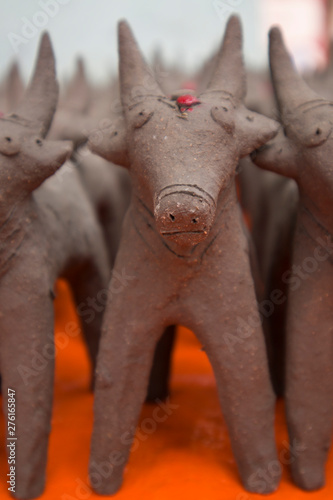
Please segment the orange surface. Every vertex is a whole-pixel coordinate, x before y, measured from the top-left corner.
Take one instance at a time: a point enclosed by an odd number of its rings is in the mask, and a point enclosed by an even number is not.
[[[114,498],[121,500],[239,500],[262,499],[266,497],[245,492],[240,485],[230,447],[227,431],[220,411],[214,379],[208,360],[192,333],[182,328],[179,334],[173,360],[172,389],[171,403],[178,405],[164,423],[146,424],[153,416],[154,405],[144,405],[139,426],[141,432],[137,448],[131,455],[122,490]],[[54,500],[79,500],[105,498],[92,493],[87,481],[87,472],[92,422],[92,410],[93,396],[89,392],[89,368],[84,346],[80,338],[71,338],[67,346],[57,356],[54,406],[47,475],[47,487],[41,499]],[[320,492],[304,493],[291,484],[287,466],[284,466],[283,478],[278,492],[268,496],[275,500],[285,499],[306,500],[333,498],[333,454],[331,453],[327,469],[327,487]],[[77,320],[66,286],[62,282],[58,288],[58,297],[56,301],[56,331],[63,332],[67,321]],[[286,461],[286,433],[282,403],[278,403],[276,424],[277,440],[280,457]],[[2,418],[1,426],[0,479],[0,499],[10,498],[6,490],[6,476],[7,470],[4,446],[4,423]]]

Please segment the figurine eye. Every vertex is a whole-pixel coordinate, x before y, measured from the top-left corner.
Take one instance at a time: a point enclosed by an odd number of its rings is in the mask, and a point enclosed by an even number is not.
[[[136,129],[140,128],[144,125],[150,120],[154,113],[153,111],[149,112],[145,110],[142,110],[138,112],[137,111],[133,119],[132,124],[133,128]]]
[[[220,125],[227,133],[227,134],[232,135],[235,129],[235,124],[230,113],[228,113],[229,109],[225,106],[221,107],[216,106],[211,109],[211,115],[214,121]]]
[[[38,139],[36,139],[36,144],[40,146],[42,146],[42,140]]]
[[[300,140],[303,145],[308,148],[312,147],[316,147],[322,144],[327,140],[330,135],[332,130],[332,125],[328,122],[319,122],[321,123],[316,123],[304,130],[300,134]]]

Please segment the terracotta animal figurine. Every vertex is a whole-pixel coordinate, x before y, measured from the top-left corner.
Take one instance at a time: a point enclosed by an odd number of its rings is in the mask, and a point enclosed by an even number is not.
[[[0,170],[2,178],[0,194],[0,370],[2,377],[3,408],[8,417],[7,394],[9,389],[15,391],[16,408],[15,435],[17,439],[15,471],[16,483],[13,494],[18,498],[34,498],[40,495],[44,489],[48,442],[51,422],[55,348],[53,335],[54,323],[53,303],[55,282],[58,277],[65,277],[70,283],[76,300],[79,305],[90,297],[94,298],[108,283],[109,269],[101,232],[93,209],[77,173],[74,168],[64,184],[56,172],[71,154],[72,147],[70,142],[44,140],[51,123],[58,99],[58,86],[55,74],[55,63],[49,37],[46,33],[42,39],[34,75],[20,106],[11,114],[0,119]],[[102,313],[97,311],[91,321],[81,323],[88,344],[93,363],[96,356]],[[70,329],[65,333],[69,336],[74,332]]]
[[[333,408],[333,374],[332,351],[333,317],[333,171],[332,150],[333,104],[313,92],[297,73],[284,45],[280,31],[275,27],[270,34],[270,62],[272,78],[279,107],[283,130],[273,141],[255,155],[254,160],[261,167],[295,179],[299,189],[299,202],[293,252],[293,266],[283,277],[289,285],[289,296],[287,320],[287,333],[286,408],[290,442],[298,448],[291,464],[293,478],[296,484],[305,490],[313,490],[324,486],[324,470],[331,439]]]
[[[221,403],[229,431],[233,450],[243,484],[250,491],[269,493],[277,488],[280,471],[273,475],[266,471],[277,459],[273,428],[275,399],[269,378],[265,346],[258,313],[248,255],[249,249],[237,200],[234,179],[238,160],[276,135],[277,123],[247,110],[242,102],[246,92],[245,73],[243,64],[241,27],[238,18],[233,17],[229,22],[214,74],[208,88],[198,98],[201,104],[182,113],[176,103],[164,95],[156,82],[146,90],[144,84],[149,71],[126,21],[119,24],[120,84],[124,118],[105,131],[105,140],[93,149],[113,161],[128,167],[132,180],[132,201],[125,219],[115,270],[124,268],[135,278],[122,294],[113,297],[107,304],[96,375],[94,418],[90,463],[91,485],[100,494],[113,494],[120,488],[141,406],[144,401],[155,347],[166,325],[181,324],[193,330],[200,340],[214,368]],[[229,350],[224,336],[232,334],[241,339],[234,351]],[[110,473],[96,479],[96,470],[107,466]],[[258,480],[263,472],[268,480]]]

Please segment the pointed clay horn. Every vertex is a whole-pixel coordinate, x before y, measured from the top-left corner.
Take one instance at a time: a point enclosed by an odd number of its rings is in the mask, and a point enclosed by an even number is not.
[[[162,96],[163,92],[156,81],[152,71],[144,59],[141,53],[137,43],[129,26],[126,21],[121,21],[118,26],[119,60],[119,69],[121,98],[125,111],[132,104],[136,102],[139,98],[151,96]]]
[[[270,58],[270,69],[275,93],[281,117],[283,118],[287,114],[294,111],[297,107],[309,101],[318,100],[326,101],[309,88],[297,71],[289,54],[285,46],[281,32],[276,26],[270,30],[269,36],[270,40],[269,52]]]
[[[91,90],[87,80],[84,62],[82,58],[77,58],[77,67],[76,72],[72,80],[68,86],[66,94],[66,106],[73,110],[83,113],[87,112],[89,108],[91,100]]]
[[[10,112],[18,106],[21,101],[22,97],[24,93],[24,84],[21,77],[19,67],[17,62],[14,62],[11,67],[7,77],[6,86],[6,106],[9,112]]]
[[[230,94],[238,100],[242,100],[246,94],[246,77],[242,52],[242,30],[240,21],[237,16],[233,16],[229,19],[223,41],[219,52],[217,56],[216,66],[209,84],[205,92],[216,91],[225,91]]]
[[[23,98],[22,103],[15,111],[18,116],[30,121],[43,138],[45,137],[50,127],[57,104],[59,91],[58,84],[56,80],[55,64],[55,60],[50,38],[48,33],[44,33],[41,39],[38,57],[33,77]]]

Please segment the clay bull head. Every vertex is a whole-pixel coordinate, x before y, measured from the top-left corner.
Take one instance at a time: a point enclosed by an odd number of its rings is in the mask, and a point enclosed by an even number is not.
[[[6,193],[12,196],[31,192],[39,186],[46,178],[50,176],[63,164],[70,154],[72,149],[70,142],[58,141],[43,141],[50,127],[57,103],[58,97],[58,86],[55,76],[55,72],[53,52],[48,34],[43,34],[37,64],[34,75],[21,103],[14,113],[7,115],[0,119],[0,155],[1,177],[6,180]]]
[[[309,211],[332,233],[333,229],[333,220],[331,212],[333,196],[333,173],[332,162],[333,140],[332,132],[333,122],[333,103],[323,98],[310,89],[298,73],[286,49],[280,31],[276,28],[272,28],[270,35],[270,63],[272,79],[279,110],[282,127],[278,136],[258,153],[253,155],[256,164],[261,167],[295,179],[298,185],[302,202]]]
[[[239,20],[234,16],[229,22],[213,76],[207,89],[196,99],[201,103],[185,113],[181,111],[177,103],[164,95],[143,58],[128,25],[124,21],[119,24],[120,83],[124,117],[120,117],[104,134],[103,140],[96,143],[90,142],[91,150],[113,162],[130,168],[134,192],[154,216],[156,226],[160,234],[169,244],[181,247],[190,247],[199,243],[206,238],[213,224],[220,193],[229,186],[234,176],[238,160],[266,142],[276,134],[277,127],[275,122],[246,109],[242,102],[246,93],[245,72],[242,57],[242,40]]]

